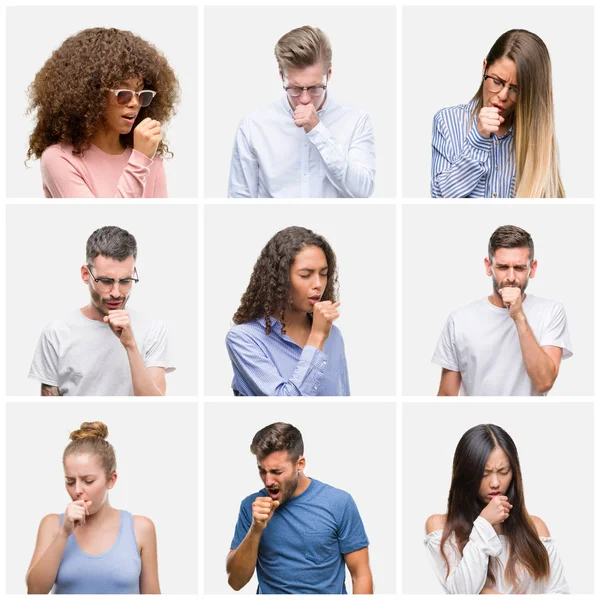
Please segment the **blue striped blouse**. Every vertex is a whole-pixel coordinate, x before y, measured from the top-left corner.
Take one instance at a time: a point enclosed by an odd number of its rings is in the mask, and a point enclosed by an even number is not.
[[[432,142],[431,196],[435,198],[470,197],[503,198],[514,197],[516,172],[514,159],[512,126],[502,138],[492,134],[489,139],[482,136],[476,128],[477,115],[469,129],[469,121],[476,104],[474,100],[470,103],[442,109],[435,115],[433,123]]]
[[[281,332],[281,322],[271,318],[272,327],[270,335],[265,333],[265,321],[263,317],[249,322],[232,327],[226,337],[226,345],[232,363],[234,374],[232,386],[235,395],[248,396],[345,396],[350,395],[347,366],[342,336],[338,328],[333,326],[322,351],[312,346],[301,347],[289,337]]]

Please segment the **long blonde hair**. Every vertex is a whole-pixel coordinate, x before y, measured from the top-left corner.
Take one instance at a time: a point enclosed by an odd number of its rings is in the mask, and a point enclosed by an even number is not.
[[[514,111],[513,134],[516,164],[516,197],[529,198],[561,198],[565,196],[559,169],[558,147],[555,134],[551,65],[550,57],[546,46],[540,37],[526,30],[516,29],[506,32],[495,42],[486,58],[488,69],[494,62],[505,57],[515,62],[517,75],[518,97]],[[477,115],[483,106],[483,80],[473,99],[476,103],[473,115]]]

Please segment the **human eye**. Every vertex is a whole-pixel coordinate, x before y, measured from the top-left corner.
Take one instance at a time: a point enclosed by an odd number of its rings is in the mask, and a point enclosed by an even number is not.
[[[133,279],[131,278],[125,278],[120,280],[119,281],[120,285],[129,285],[132,283]]]
[[[96,481],[94,480],[90,480],[92,481],[84,481],[84,483],[88,484],[86,485],[90,485],[92,484]]]
[[[65,482],[67,486],[71,486],[75,484],[74,480],[65,480]]]
[[[115,280],[110,278],[99,278],[99,280],[102,284],[107,285],[113,286],[115,282]]]
[[[494,78],[492,78],[493,82],[498,86],[504,86],[504,82],[501,80]]]
[[[519,93],[518,92],[518,88],[514,86],[509,86],[509,90],[515,94]]]

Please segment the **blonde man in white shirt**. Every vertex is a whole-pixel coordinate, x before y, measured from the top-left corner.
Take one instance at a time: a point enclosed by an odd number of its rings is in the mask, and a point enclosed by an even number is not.
[[[490,237],[487,256],[484,261],[486,273],[492,280],[493,290],[490,296],[458,309],[449,316],[431,361],[443,368],[438,396],[455,396],[459,394],[474,396],[544,396],[552,387],[558,375],[561,361],[572,356],[572,351],[566,316],[563,306],[555,301],[525,293],[529,280],[536,276],[537,262],[534,257],[534,245],[530,234],[517,226],[500,226]]]
[[[334,99],[329,89],[332,51],[329,39],[319,28],[304,26],[286,33],[276,44],[275,51],[279,73],[285,92],[281,98],[264,108],[247,115],[241,122],[236,135],[231,162],[228,192],[229,197],[251,198],[260,197],[320,197],[327,198],[348,197],[365,198],[373,195],[375,174],[375,149],[373,129],[369,115]]]

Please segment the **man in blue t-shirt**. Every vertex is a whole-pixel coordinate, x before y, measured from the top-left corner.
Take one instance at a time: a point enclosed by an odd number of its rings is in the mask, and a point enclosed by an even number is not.
[[[252,577],[256,567],[259,584],[257,594],[346,594],[345,579],[345,565],[347,565],[352,578],[353,593],[373,594],[373,585],[368,556],[368,540],[356,504],[348,493],[307,477],[304,473],[305,464],[303,440],[299,430],[287,423],[275,423],[260,430],[252,441],[251,452],[256,455],[259,473],[266,487],[242,501],[234,535],[227,559],[228,582],[236,592],[244,587]]]

